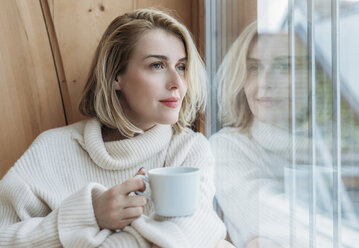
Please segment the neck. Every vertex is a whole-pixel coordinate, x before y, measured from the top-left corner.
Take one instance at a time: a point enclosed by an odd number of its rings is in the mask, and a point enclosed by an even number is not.
[[[120,133],[118,129],[113,129],[106,126],[102,126],[101,129],[102,137],[104,142],[108,142],[122,140],[127,139],[127,137],[126,137]]]

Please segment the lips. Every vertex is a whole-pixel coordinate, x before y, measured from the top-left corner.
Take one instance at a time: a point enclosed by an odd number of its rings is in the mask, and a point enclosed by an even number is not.
[[[286,99],[287,98],[277,97],[261,97],[257,98],[258,103],[263,106],[270,106],[277,105],[283,103]]]
[[[168,97],[170,98],[163,99],[158,102],[160,102],[164,105],[170,108],[177,108],[179,106],[180,102],[178,97]]]

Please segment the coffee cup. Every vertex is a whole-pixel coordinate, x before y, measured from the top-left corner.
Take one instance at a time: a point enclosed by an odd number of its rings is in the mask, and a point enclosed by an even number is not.
[[[154,204],[155,211],[159,216],[173,217],[188,216],[193,214],[196,210],[198,204],[199,194],[199,177],[200,171],[198,168],[188,167],[162,167],[149,170],[146,176],[142,175],[135,176],[141,178],[145,181],[147,187],[151,188],[151,195],[139,191],[135,191],[137,195],[143,195]]]

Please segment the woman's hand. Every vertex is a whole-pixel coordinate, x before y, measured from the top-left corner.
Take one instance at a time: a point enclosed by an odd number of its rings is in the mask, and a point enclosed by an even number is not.
[[[117,229],[121,229],[130,224],[136,219],[142,215],[143,211],[143,207],[146,205],[147,201],[144,196],[134,195],[129,196],[130,193],[138,190],[143,191],[145,190],[145,185],[142,179],[138,178],[131,178],[120,184],[116,185],[105,192],[99,197],[93,201],[93,207],[95,215],[98,225],[101,229],[109,229],[113,230]],[[144,170],[141,168],[137,174],[145,174]]]

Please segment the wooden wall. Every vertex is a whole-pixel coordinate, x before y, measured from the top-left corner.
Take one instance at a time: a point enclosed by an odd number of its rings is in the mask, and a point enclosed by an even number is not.
[[[245,27],[257,19],[257,0],[228,0],[224,1],[216,1],[217,27],[217,45],[216,43],[217,51],[216,55],[217,61],[217,67],[221,64],[223,58],[232,44],[241,33]]]
[[[20,156],[26,149],[33,140],[41,131],[51,128],[66,125],[60,92],[58,87],[58,83],[50,46],[39,1],[35,0],[18,1],[12,0],[4,0],[0,2],[0,84],[1,88],[0,93],[0,109],[2,116],[0,120],[0,167],[0,178],[8,169]]]
[[[0,179],[27,148],[38,134],[45,130],[73,123],[85,118],[78,113],[77,106],[88,72],[90,64],[98,42],[107,25],[117,16],[137,8],[154,7],[162,9],[168,9],[191,30],[202,54],[204,49],[204,0],[193,1],[189,0],[80,0],[73,1],[62,0],[1,0],[0,5],[0,106],[2,117],[0,121]]]

